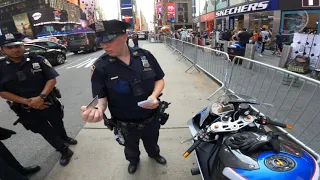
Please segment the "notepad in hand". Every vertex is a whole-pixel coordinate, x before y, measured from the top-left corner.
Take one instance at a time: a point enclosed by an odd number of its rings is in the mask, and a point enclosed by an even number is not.
[[[138,102],[138,106],[142,107],[143,106],[146,104],[151,103],[152,103],[152,100],[144,100],[146,101],[142,101]]]

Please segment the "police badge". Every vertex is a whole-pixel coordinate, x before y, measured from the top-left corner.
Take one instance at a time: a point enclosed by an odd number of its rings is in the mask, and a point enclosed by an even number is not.
[[[6,34],[5,35],[6,40],[13,40],[14,39],[14,35],[10,33]]]
[[[150,65],[148,61],[149,60],[141,60],[142,62],[143,67],[148,68],[150,67]]]
[[[33,63],[33,65],[32,63],[33,69],[37,70],[41,68],[39,63]]]

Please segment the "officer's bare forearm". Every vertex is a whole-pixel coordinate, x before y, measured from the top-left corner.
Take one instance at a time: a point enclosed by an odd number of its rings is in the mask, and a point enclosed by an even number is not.
[[[56,83],[56,79],[55,78],[48,81],[47,82],[42,92],[40,93],[43,94],[48,95],[53,89],[55,87]]]
[[[9,92],[0,92],[0,97],[1,97],[7,100],[12,101],[16,103],[25,104],[23,105],[28,105],[30,101],[27,98],[21,97]]]
[[[97,107],[103,111],[104,113],[105,111],[106,110],[108,105],[107,98],[101,98],[97,100],[99,101],[98,102]]]
[[[155,87],[153,92],[151,96],[158,98],[162,91],[163,91],[164,87],[165,84],[164,79],[162,79],[155,82]]]

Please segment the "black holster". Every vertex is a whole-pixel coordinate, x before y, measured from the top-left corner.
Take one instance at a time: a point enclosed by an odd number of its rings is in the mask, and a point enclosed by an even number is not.
[[[159,106],[157,109],[155,117],[155,119],[159,121],[161,125],[165,125],[167,121],[169,118],[169,114],[165,113],[165,110],[170,106],[168,105],[172,104],[165,101],[160,101]]]
[[[6,101],[12,111],[19,117],[13,124],[14,126],[18,124],[21,120],[20,117],[22,113],[23,110],[24,112],[24,109],[23,109],[21,104],[15,103],[10,101]]]
[[[107,117],[104,113],[103,115],[104,125],[109,129],[112,131],[113,131],[117,124],[115,119],[113,118],[109,118],[111,119],[107,118]]]

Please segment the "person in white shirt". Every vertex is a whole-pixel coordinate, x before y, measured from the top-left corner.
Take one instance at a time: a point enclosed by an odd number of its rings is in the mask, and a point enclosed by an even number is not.
[[[262,28],[261,34],[260,34],[262,38],[262,44],[261,55],[262,55],[265,49],[265,46],[266,42],[270,41],[269,35],[270,37],[270,32],[268,31],[264,28]]]
[[[187,37],[187,33],[184,28],[181,32],[181,39],[182,41],[186,41]]]

